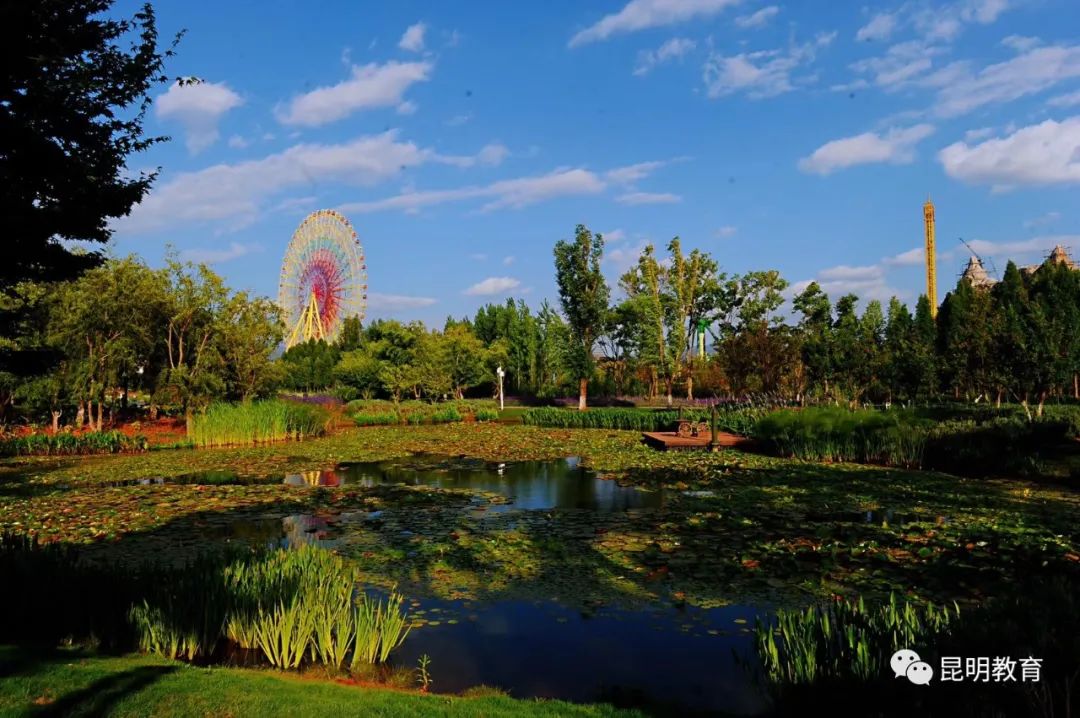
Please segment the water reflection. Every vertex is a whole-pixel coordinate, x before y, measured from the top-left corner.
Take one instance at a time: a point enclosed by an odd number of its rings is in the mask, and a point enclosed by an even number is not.
[[[603,479],[581,467],[576,457],[555,461],[484,464],[446,461],[433,463],[429,461],[416,464],[397,462],[362,463],[341,466],[331,471],[311,471],[287,476],[284,481],[291,485],[372,487],[391,484],[479,490],[498,494],[512,499],[512,508],[530,510],[553,509],[581,509],[604,512],[659,507],[663,505],[663,493],[630,486],[621,486],[614,480]],[[506,507],[492,507],[494,512]]]
[[[737,660],[752,655],[752,635],[746,627],[753,624],[756,609],[737,605],[717,609],[669,608],[636,611],[602,608],[588,614],[551,602],[500,601],[480,605],[445,601],[424,601],[412,608],[413,615],[429,622],[411,634],[394,657],[394,663],[411,668],[422,654],[429,654],[441,691],[458,691],[480,684],[498,686],[517,698],[540,697],[585,702],[607,701],[623,707],[639,707],[655,714],[680,715],[699,713],[755,714],[767,707],[753,686],[753,671]]]

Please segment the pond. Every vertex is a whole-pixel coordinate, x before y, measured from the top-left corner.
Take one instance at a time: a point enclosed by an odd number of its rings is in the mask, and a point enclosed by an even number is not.
[[[575,585],[566,582],[539,600],[500,597],[448,600],[410,589],[408,611],[418,625],[392,659],[396,666],[413,669],[421,655],[429,654],[435,691],[456,692],[479,684],[497,687],[516,697],[549,697],[584,702],[603,701],[665,715],[758,713],[766,707],[752,681],[753,623],[764,607],[740,605],[703,609],[659,601],[631,607],[599,602],[592,606],[574,601]],[[621,485],[585,469],[575,457],[554,461],[495,463],[434,456],[416,456],[405,460],[341,465],[331,470],[316,470],[265,480],[312,487],[372,487],[397,484],[445,489],[464,489],[506,498],[504,505],[481,499],[450,511],[467,525],[550,526],[551,516],[564,516],[591,536],[601,523],[616,515],[646,515],[665,506],[665,492]],[[335,509],[234,519],[202,527],[202,540],[226,540],[286,547],[312,542],[353,557],[367,548],[371,532],[403,543],[409,555],[417,550],[411,541],[429,530],[427,514],[404,518],[388,507],[386,511]],[[203,474],[209,482],[229,482],[227,471]],[[182,477],[185,482],[198,482],[200,474]],[[238,483],[252,481],[233,476]]]

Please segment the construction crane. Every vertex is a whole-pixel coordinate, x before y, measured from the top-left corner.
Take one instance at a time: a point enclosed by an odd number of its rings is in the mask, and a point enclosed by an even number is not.
[[[988,265],[983,259],[963,237],[958,237],[958,239],[984,268]],[[998,273],[992,259],[989,262],[989,266],[991,271],[991,275],[996,279],[998,278]]]

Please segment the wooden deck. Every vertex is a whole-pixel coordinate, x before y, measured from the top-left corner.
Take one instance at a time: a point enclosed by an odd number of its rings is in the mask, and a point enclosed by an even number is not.
[[[708,450],[710,441],[709,434],[696,437],[680,437],[674,432],[645,432],[642,436],[645,443],[659,450],[672,451]],[[717,446],[722,447],[736,447],[746,444],[749,440],[745,437],[725,432],[717,432]]]

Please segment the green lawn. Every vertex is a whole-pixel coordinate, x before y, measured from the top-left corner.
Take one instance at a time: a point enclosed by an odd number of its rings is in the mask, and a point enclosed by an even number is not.
[[[551,701],[517,700],[502,696],[469,698],[366,688],[257,670],[204,668],[147,656],[97,657],[73,651],[38,652],[0,645],[0,715],[127,716],[360,716],[626,716],[641,715],[604,706],[582,705]]]

